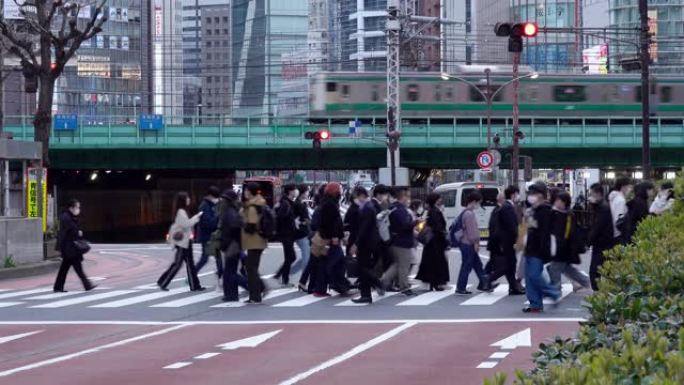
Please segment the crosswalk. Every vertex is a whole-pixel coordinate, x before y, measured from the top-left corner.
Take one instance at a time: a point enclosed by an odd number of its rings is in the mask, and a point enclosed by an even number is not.
[[[91,292],[73,291],[65,293],[52,293],[50,287],[17,290],[7,289],[0,289],[0,308],[17,308],[24,307],[34,309],[66,309],[80,306],[92,310],[117,309],[131,307],[141,307],[161,309],[187,308],[197,306],[220,309],[245,307],[246,292],[240,288],[241,302],[221,302],[222,293],[217,291],[190,292],[187,286],[180,284],[168,291],[146,290],[135,288],[99,288]],[[522,305],[525,300],[525,296],[513,297],[508,295],[508,285],[501,284],[490,294],[477,292],[467,296],[454,295],[453,287],[443,291],[427,291],[415,285],[412,288],[416,295],[407,297],[400,293],[390,292],[383,296],[373,293],[373,305],[404,307],[409,308],[442,304],[467,307],[497,306],[503,303]],[[294,288],[285,287],[269,291],[263,298],[263,305],[275,308],[301,308],[313,306],[330,306],[337,308],[369,306],[367,304],[355,304],[349,296],[334,295],[327,297],[318,297],[304,293]],[[573,294],[572,284],[562,284],[562,298]],[[467,287],[472,291],[472,284]],[[550,301],[544,300],[548,305]]]

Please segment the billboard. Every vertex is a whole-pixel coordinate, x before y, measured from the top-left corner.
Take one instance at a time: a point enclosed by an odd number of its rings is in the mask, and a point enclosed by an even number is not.
[[[608,74],[608,45],[604,43],[583,50],[583,66],[586,74]]]
[[[651,36],[651,41],[649,49],[650,58],[653,63],[657,63],[658,50],[657,41],[656,43],[658,28],[657,24],[658,20],[658,10],[648,10],[648,24],[649,32]]]

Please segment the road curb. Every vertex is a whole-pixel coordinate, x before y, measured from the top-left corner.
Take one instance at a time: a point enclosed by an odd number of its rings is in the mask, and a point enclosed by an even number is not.
[[[21,278],[49,273],[57,270],[60,264],[60,259],[51,259],[38,263],[26,265],[22,265],[12,268],[0,268],[0,279],[6,279]]]

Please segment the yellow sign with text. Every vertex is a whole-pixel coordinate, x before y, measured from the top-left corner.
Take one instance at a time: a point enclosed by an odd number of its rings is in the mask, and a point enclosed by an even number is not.
[[[29,172],[29,178],[27,186],[27,217],[32,218],[36,218],[39,216],[38,201],[38,183],[36,179],[31,177],[31,172]],[[43,201],[42,208],[42,226],[44,233],[47,229],[47,184],[45,179],[42,180],[42,197]]]

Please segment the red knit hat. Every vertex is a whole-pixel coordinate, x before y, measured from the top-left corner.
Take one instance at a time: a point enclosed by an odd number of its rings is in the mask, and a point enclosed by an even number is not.
[[[335,182],[332,182],[327,184],[324,190],[324,194],[330,196],[340,196],[342,193],[342,187],[339,183]]]

